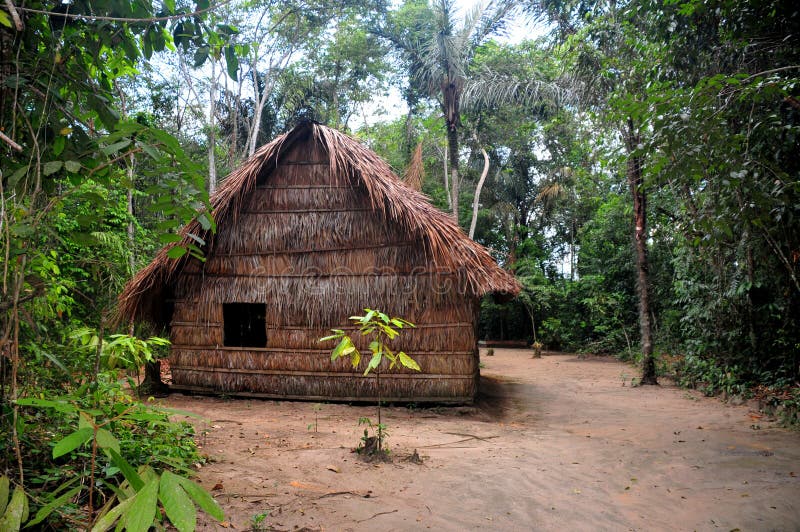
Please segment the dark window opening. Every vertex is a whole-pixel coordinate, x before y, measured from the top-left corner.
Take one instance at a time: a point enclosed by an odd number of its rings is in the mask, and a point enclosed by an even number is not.
[[[224,333],[224,346],[239,347],[266,347],[267,340],[266,327],[266,304],[260,303],[225,303],[223,307]]]

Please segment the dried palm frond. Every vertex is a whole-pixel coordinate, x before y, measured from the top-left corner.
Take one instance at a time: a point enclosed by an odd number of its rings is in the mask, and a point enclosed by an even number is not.
[[[424,165],[422,153],[422,142],[419,142],[413,151],[411,159],[405,173],[404,182],[411,188],[417,191],[421,191],[422,185],[424,178]]]

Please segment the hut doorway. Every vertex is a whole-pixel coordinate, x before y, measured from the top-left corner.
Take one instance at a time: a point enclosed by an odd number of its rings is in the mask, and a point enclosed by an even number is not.
[[[223,342],[225,347],[266,347],[267,342],[266,325],[266,303],[223,303],[224,337]]]

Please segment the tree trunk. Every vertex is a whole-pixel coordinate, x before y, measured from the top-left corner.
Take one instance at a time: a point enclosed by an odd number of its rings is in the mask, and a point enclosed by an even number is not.
[[[452,209],[452,199],[450,187],[449,183],[448,160],[448,151],[447,146],[445,146],[443,156],[444,185],[445,190],[448,204],[448,209]]]
[[[658,384],[656,375],[655,360],[653,354],[652,325],[650,309],[649,280],[649,269],[647,243],[646,213],[647,201],[646,191],[643,186],[642,164],[641,157],[633,155],[640,142],[640,137],[633,124],[633,120],[629,118],[627,123],[626,140],[627,156],[626,169],[627,179],[632,195],[635,227],[634,232],[634,242],[636,254],[637,270],[637,288],[639,296],[639,317],[641,337],[642,361],[642,371],[641,384]]]
[[[458,134],[454,125],[448,124],[448,152],[450,167],[450,172],[451,190],[452,198],[451,202],[453,215],[458,225],[459,222],[459,188],[458,153],[459,149],[458,142]]]
[[[129,275],[133,275],[136,271],[135,264],[135,228],[134,205],[133,195],[134,187],[133,183],[135,171],[135,154],[130,154],[130,163],[128,169],[129,186],[127,192],[127,204],[128,222],[127,226],[128,248],[128,257]]]
[[[148,396],[166,396],[169,392],[169,386],[161,381],[161,364],[160,360],[155,360],[150,362],[146,362],[144,368],[145,372],[145,376],[143,381],[139,387],[138,391],[139,397]]]
[[[403,144],[403,148],[404,154],[408,157],[410,157],[414,148],[413,108],[411,103],[407,102],[408,110],[405,120],[405,132]]]
[[[477,221],[481,191],[489,170],[489,157],[484,148],[480,148],[484,159],[484,166],[478,183],[476,189],[473,201],[472,217],[469,232],[469,238],[473,240]]]
[[[209,100],[208,133],[208,152],[209,180],[208,191],[210,196],[214,194],[216,190],[217,181],[215,155],[215,145],[216,141],[215,132],[216,96],[217,83],[216,64],[214,60],[209,62],[211,63],[211,78]]]

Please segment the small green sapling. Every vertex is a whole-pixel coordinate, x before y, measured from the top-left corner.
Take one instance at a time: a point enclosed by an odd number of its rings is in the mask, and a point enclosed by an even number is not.
[[[354,322],[362,336],[367,336],[372,339],[368,346],[371,356],[364,373],[366,377],[371,371],[375,373],[378,398],[377,412],[378,416],[377,450],[382,452],[382,443],[385,427],[381,421],[381,403],[380,366],[385,356],[390,362],[388,369],[393,369],[399,365],[417,371],[421,370],[417,362],[403,351],[394,351],[386,344],[399,336],[402,328],[415,327],[413,323],[398,317],[392,317],[378,310],[366,308],[364,316],[352,316],[348,318]],[[340,341],[331,353],[331,360],[334,361],[341,357],[349,357],[351,365],[355,369],[359,367],[362,357],[349,334],[340,329],[331,329],[332,335],[321,338],[320,342],[335,340]]]

